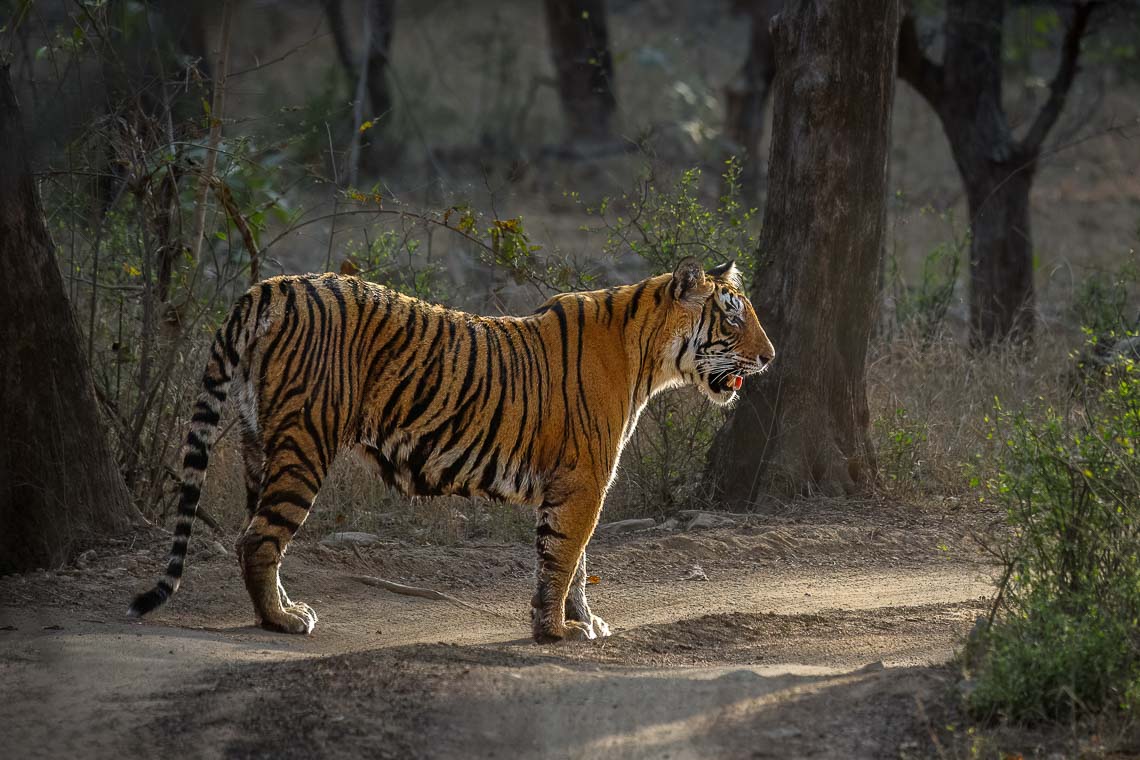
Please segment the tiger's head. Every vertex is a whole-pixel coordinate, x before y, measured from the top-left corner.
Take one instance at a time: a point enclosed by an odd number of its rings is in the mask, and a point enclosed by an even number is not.
[[[680,263],[672,275],[670,289],[677,314],[677,329],[668,361],[672,360],[680,383],[696,385],[707,398],[720,405],[730,404],[734,400],[746,377],[762,372],[774,358],[775,351],[742,287],[741,276],[733,261],[704,272],[695,259],[689,258]]]

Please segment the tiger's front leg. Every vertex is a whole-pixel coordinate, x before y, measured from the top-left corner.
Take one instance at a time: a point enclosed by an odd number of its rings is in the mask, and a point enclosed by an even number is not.
[[[602,619],[591,612],[586,596],[587,575],[586,566],[586,554],[584,550],[570,586],[565,607],[566,620],[582,622],[590,626],[595,637],[604,638],[610,635],[609,625]]]
[[[571,597],[571,583],[582,570],[581,584],[585,583],[583,555],[596,523],[601,504],[600,496],[587,498],[579,493],[560,504],[545,502],[538,512],[536,546],[538,557],[536,592],[532,600],[532,623],[534,640],[539,643],[549,643],[564,640],[585,640],[597,638],[598,634],[591,619],[567,619],[568,604],[574,612],[581,614],[578,595]],[[584,588],[579,599],[584,604]]]

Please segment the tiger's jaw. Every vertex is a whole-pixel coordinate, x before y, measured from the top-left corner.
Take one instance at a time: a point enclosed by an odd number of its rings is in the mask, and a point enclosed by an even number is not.
[[[749,361],[738,358],[735,367],[699,379],[696,384],[702,393],[712,402],[721,406],[729,406],[735,401],[745,382],[748,377],[762,374],[766,369],[771,359],[762,359],[758,357],[755,361]]]
[[[744,375],[730,373],[698,383],[699,390],[711,401],[720,406],[729,406],[735,401],[738,391],[743,387]]]

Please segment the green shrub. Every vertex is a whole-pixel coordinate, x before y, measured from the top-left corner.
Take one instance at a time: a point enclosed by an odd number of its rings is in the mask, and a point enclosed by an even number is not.
[[[1091,387],[1072,409],[1063,413],[1051,408],[1014,412],[998,408],[991,431],[998,450],[996,471],[986,486],[1006,506],[1013,537],[1006,549],[1008,581],[1003,594],[1003,611],[988,634],[971,702],[976,711],[1021,720],[1066,718],[1107,708],[1131,709],[1140,678],[1140,470],[1140,367],[1126,358],[1108,369],[1108,383]]]
[[[1118,336],[1137,329],[1140,318],[1135,308],[1135,295],[1140,279],[1140,269],[1133,250],[1123,265],[1115,271],[1093,273],[1083,278],[1075,293],[1071,311],[1072,318],[1094,336]]]
[[[899,406],[889,415],[884,414],[874,420],[873,429],[881,474],[892,485],[914,485],[922,482],[924,458],[928,442],[928,422],[915,418],[906,408]]]

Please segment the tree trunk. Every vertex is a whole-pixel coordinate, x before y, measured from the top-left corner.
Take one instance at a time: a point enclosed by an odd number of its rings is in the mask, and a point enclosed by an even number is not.
[[[560,97],[568,128],[568,139],[572,141],[603,142],[611,138],[611,122],[616,106],[613,83],[613,64],[609,49],[604,0],[545,0],[546,19],[553,62],[555,67]]]
[[[1033,172],[1025,169],[1026,158],[1013,138],[1002,104],[1002,74],[1001,63],[1005,2],[990,0],[952,0],[947,4],[943,94],[937,108],[967,192],[972,237],[970,256],[970,306],[971,344],[977,347],[995,344],[1007,339],[1028,340],[1032,332],[1033,284],[1028,219],[1028,192]]]
[[[367,22],[371,28],[370,42],[366,52],[368,72],[367,77],[369,96],[372,112],[369,118],[380,118],[384,124],[388,121],[388,115],[392,108],[392,102],[387,73],[395,21],[394,0],[369,0],[367,10]]]
[[[977,174],[972,173],[965,177],[971,226],[970,257],[970,327],[972,348],[979,349],[1006,341],[1018,344],[1031,341],[1034,328],[1034,288],[1032,264],[1032,246],[1029,222],[1029,193],[1033,176],[1032,170],[999,164]]]
[[[80,346],[80,334],[64,288],[28,164],[28,151],[7,67],[0,65],[0,265],[4,274],[0,281],[0,467],[0,573],[60,565],[68,559],[76,539],[88,533],[113,531],[126,527],[133,511],[124,485],[102,431],[89,369]]]
[[[359,59],[354,55],[348,36],[341,0],[321,0],[333,36],[338,59],[353,89],[353,99],[356,103],[353,112],[353,131],[349,162],[349,187],[356,184],[358,168],[362,162],[369,171],[379,171],[396,158],[398,148],[386,139],[393,109],[393,101],[388,72],[395,21],[395,0],[365,0],[363,10],[364,16],[363,51]],[[359,129],[365,121],[373,122],[363,135]]]
[[[778,65],[774,94],[774,119],[767,200],[751,297],[761,321],[776,345],[776,359],[768,372],[750,381],[711,450],[708,474],[722,498],[735,508],[755,503],[762,494],[788,496],[816,492],[835,494],[855,492],[873,480],[875,466],[865,385],[866,355],[875,318],[877,273],[884,231],[887,166],[898,18],[898,0],[792,0],[772,24]]]
[[[742,196],[750,202],[759,197],[763,160],[760,154],[760,147],[766,106],[776,71],[776,62],[769,25],[771,19],[783,5],[783,0],[742,0],[735,9],[750,16],[751,28],[749,51],[744,64],[733,79],[725,88],[726,111],[725,124],[725,137],[736,145],[743,154],[736,157],[744,161],[740,180]]]
[[[1034,290],[1028,204],[1029,193],[1043,141],[1058,119],[1075,76],[1083,37],[1094,9],[1104,3],[1075,2],[1068,20],[1057,67],[1046,101],[1020,140],[1014,138],[1002,105],[1002,62],[1005,0],[947,0],[943,31],[944,51],[942,63],[931,61],[922,48],[914,16],[907,14],[899,30],[899,74],[924,97],[938,115],[966,189],[972,234],[970,264],[970,317],[972,346],[979,348],[1004,342],[1025,343],[1032,339],[1034,327]]]

